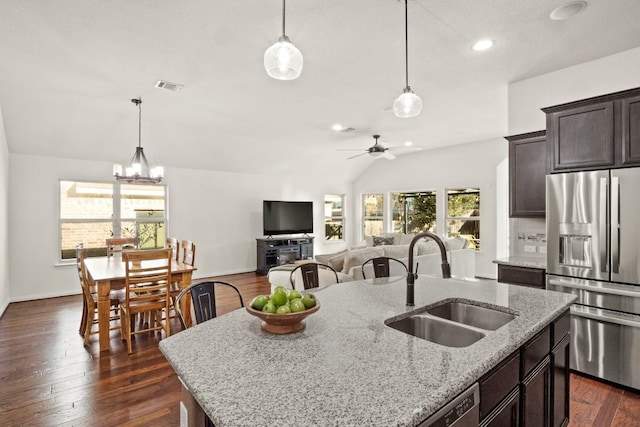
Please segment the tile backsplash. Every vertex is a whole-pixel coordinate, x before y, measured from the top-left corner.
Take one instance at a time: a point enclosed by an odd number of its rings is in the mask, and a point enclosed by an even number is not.
[[[546,224],[544,219],[512,218],[510,225],[510,256],[524,256],[546,258]]]

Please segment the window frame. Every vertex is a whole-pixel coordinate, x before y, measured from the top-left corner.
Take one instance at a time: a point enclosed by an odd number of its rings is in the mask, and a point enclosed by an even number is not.
[[[164,199],[163,201],[164,213],[163,217],[139,218],[121,218],[121,189],[122,185],[138,185],[136,184],[123,183],[116,181],[106,181],[87,179],[72,179],[60,178],[57,182],[57,209],[58,227],[57,250],[57,262],[61,264],[70,264],[76,262],[75,253],[73,257],[67,258],[63,258],[63,250],[62,245],[64,224],[89,224],[93,223],[98,224],[109,224],[113,233],[113,237],[122,237],[122,223],[163,223],[166,236],[168,233],[169,220],[168,213],[168,186],[165,184],[139,184],[139,185],[164,187]],[[63,206],[61,186],[63,182],[88,184],[110,185],[112,190],[112,210],[110,218],[63,218],[62,211]],[[89,254],[87,256],[99,256]]]
[[[345,194],[329,193],[324,195],[324,208],[325,234],[324,239],[326,243],[337,242],[344,242],[346,239],[345,233],[346,231],[345,223],[346,225],[346,217],[345,213],[346,205],[345,200],[346,202]],[[341,225],[341,230],[342,238],[332,239],[327,238],[326,228],[328,221],[333,222],[339,221]],[[332,211],[330,216],[326,216],[327,212],[326,208],[328,203],[334,203],[327,200],[328,197],[335,198],[340,198],[341,209],[342,215],[338,216],[334,216]]]
[[[361,216],[361,241],[365,241],[366,233],[366,222],[372,220],[381,220],[381,232],[385,232],[385,226],[386,222],[387,214],[385,207],[385,201],[386,197],[384,192],[373,192],[371,193],[362,193],[361,202],[362,215]],[[382,205],[381,208],[382,216],[367,216],[366,213],[367,212],[366,205],[366,200],[368,196],[380,196]]]
[[[444,225],[445,229],[445,235],[447,238],[456,237],[451,235],[449,231],[449,225],[450,221],[474,221],[477,223],[477,227],[479,238],[470,240],[471,245],[470,249],[473,249],[479,252],[482,248],[481,243],[481,208],[480,210],[482,199],[480,187],[450,187],[445,189],[444,195],[445,197],[445,207],[446,221]],[[462,216],[450,216],[449,207],[449,201],[450,191],[454,191],[458,192],[465,189],[468,190],[477,190],[478,198],[478,204],[477,208],[478,215]]]
[[[406,214],[407,212],[405,203],[405,211],[403,214],[403,219],[396,221],[394,215],[395,199],[398,196],[405,196],[412,199],[422,196],[432,197],[434,201],[434,222],[429,230],[422,230],[425,231],[429,231],[436,232],[438,225],[438,190],[434,188],[432,189],[413,191],[399,191],[391,192],[389,199],[391,215],[390,218],[390,227],[392,232],[398,232],[404,234],[414,233],[414,231],[408,231],[407,228],[408,224]],[[401,230],[395,230],[395,222],[398,222],[402,224]]]

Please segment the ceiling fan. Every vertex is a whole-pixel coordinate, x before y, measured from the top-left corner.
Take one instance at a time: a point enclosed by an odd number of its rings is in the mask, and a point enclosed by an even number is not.
[[[380,135],[372,135],[375,141],[374,145],[364,150],[360,149],[338,149],[338,151],[364,151],[360,153],[347,158],[352,159],[367,154],[371,157],[376,158],[385,158],[391,160],[395,159],[396,157],[391,151],[397,152],[398,151],[416,151],[421,149],[421,147],[408,146],[386,147],[382,145],[379,141]]]

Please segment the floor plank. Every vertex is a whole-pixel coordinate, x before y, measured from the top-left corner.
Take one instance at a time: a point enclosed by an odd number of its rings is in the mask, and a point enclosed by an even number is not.
[[[88,346],[83,346],[83,341],[78,332],[81,310],[80,295],[10,304],[0,321],[0,426],[159,426],[176,427],[179,423],[180,384],[175,373],[157,347],[162,336],[152,333],[135,337],[134,354],[129,356],[117,330],[111,332],[111,351],[101,355],[98,350],[98,335],[93,335]],[[587,377],[571,374],[571,427],[605,426],[628,427],[640,427],[640,394],[610,386]],[[240,289],[244,301],[248,304],[256,295],[269,293],[270,288],[265,276],[245,273],[215,278],[233,283]],[[218,314],[223,315],[239,306],[234,291],[222,288],[217,296]],[[176,319],[172,324],[172,330],[179,331],[179,325]]]

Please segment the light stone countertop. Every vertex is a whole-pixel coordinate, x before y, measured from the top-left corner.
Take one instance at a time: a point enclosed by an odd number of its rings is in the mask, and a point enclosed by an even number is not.
[[[546,270],[546,258],[525,256],[510,256],[510,257],[499,259],[494,260],[493,263],[498,264],[517,266],[519,267],[536,268]]]
[[[240,309],[176,334],[160,342],[160,348],[197,401],[217,427],[258,425],[299,426],[415,426],[473,383],[566,310],[575,299],[573,295],[499,283],[436,279],[422,276],[415,283],[415,307],[405,307],[406,287],[404,278],[378,279],[342,283],[315,290],[321,308],[306,319],[306,330],[291,335],[273,335],[262,332],[259,319]],[[403,317],[445,299],[467,299],[515,313],[519,316],[496,331],[487,331],[484,338],[465,348],[450,348],[416,338],[385,325],[386,319]]]

